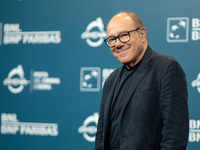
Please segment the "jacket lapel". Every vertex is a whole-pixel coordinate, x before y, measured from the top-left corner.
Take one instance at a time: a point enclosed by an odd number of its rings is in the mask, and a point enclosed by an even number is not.
[[[104,130],[104,136],[107,131],[108,124],[109,120],[110,112],[110,108],[113,97],[116,95],[115,90],[117,82],[119,79],[123,69],[123,67],[122,65],[116,73],[116,78],[112,81],[113,82],[108,84],[112,87],[109,87],[110,89],[109,93],[105,96],[107,96],[105,102],[106,100],[106,104],[107,103],[105,108],[104,109],[104,121],[105,123],[104,128],[103,132]]]
[[[141,59],[141,63],[140,65],[134,73],[130,84],[130,88],[128,89],[127,94],[124,100],[123,107],[122,105],[122,110],[120,115],[122,115],[126,106],[128,103],[132,95],[133,95],[139,84],[142,80],[145,75],[149,69],[151,65],[151,61],[153,56],[153,50],[148,46],[147,50],[142,60]]]

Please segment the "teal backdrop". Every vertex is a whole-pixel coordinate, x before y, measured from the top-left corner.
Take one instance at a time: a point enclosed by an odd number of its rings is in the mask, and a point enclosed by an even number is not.
[[[143,0],[134,1],[128,0],[70,0],[0,0],[0,119],[1,130],[0,133],[0,150],[93,150],[103,83],[113,70],[122,65],[112,56],[109,49],[102,40],[106,37],[106,24],[113,15],[122,10],[129,10],[137,13],[141,18],[147,31],[147,35],[148,43],[155,51],[173,56],[177,59],[185,71],[188,83],[190,128],[187,150],[199,150],[200,146],[200,46],[200,14],[199,12],[200,0],[168,0],[164,1],[156,0],[151,0],[147,1]]]

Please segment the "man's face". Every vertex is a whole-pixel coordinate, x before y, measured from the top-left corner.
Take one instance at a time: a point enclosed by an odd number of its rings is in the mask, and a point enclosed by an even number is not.
[[[116,39],[116,43],[115,46],[111,47],[110,48],[111,51],[114,57],[119,61],[127,66],[127,68],[133,67],[136,64],[140,61],[143,56],[145,51],[147,47],[146,38],[146,31],[143,27],[139,29],[141,30],[130,32],[130,40],[127,42],[122,42],[118,39]],[[123,32],[129,31],[137,28],[139,27],[135,26],[133,21],[126,13],[122,13],[113,17],[110,21],[107,26],[107,37],[116,36]]]

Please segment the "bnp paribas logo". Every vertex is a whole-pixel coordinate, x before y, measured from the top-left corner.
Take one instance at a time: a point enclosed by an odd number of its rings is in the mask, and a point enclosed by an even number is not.
[[[187,17],[176,17],[172,18],[168,18],[167,21],[167,42],[188,42],[189,32],[189,18]]]
[[[9,45],[26,44],[58,44],[62,41],[61,36],[61,31],[23,31],[21,28],[19,23],[4,23],[4,24],[0,22],[0,45]]]

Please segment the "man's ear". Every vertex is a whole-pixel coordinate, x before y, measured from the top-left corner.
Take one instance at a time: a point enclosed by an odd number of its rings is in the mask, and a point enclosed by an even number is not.
[[[143,40],[147,41],[146,40],[146,29],[143,27],[142,26],[139,30],[140,34],[140,36],[142,39]]]

